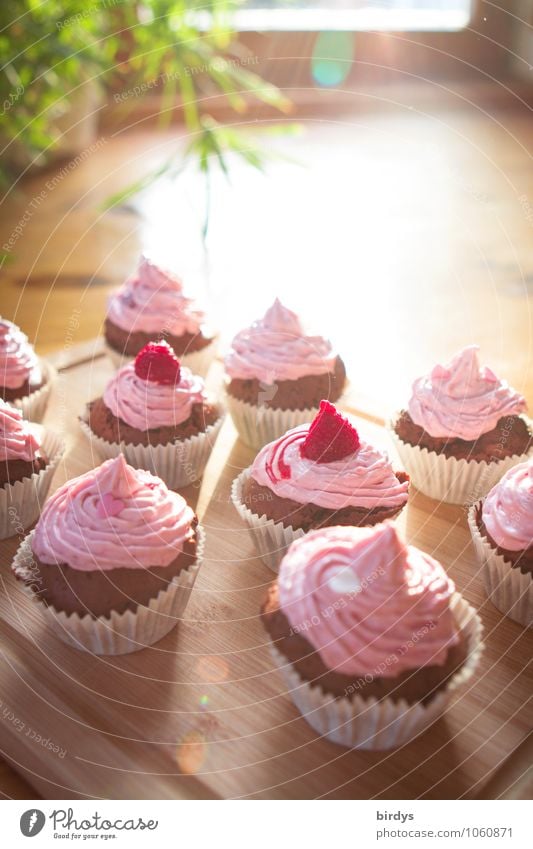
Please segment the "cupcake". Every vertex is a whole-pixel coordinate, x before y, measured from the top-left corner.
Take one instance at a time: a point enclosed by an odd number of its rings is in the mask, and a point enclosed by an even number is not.
[[[13,565],[15,574],[39,605],[48,622],[62,639],[78,648],[99,654],[121,654],[136,651],[156,642],[176,625],[187,603],[199,566],[203,545],[203,535],[193,511],[179,494],[171,492],[160,479],[143,470],[134,470],[121,455],[61,486],[48,500],[36,527],[21,544]]]
[[[209,399],[202,379],[180,363],[167,342],[148,343],[133,361],[120,368],[109,382],[102,397],[90,403],[81,424],[84,431],[101,455],[107,459],[122,453],[133,467],[148,469],[160,477],[172,488],[185,486],[201,478],[223,420],[220,406]]]
[[[437,560],[401,540],[392,522],[368,528],[330,527],[315,531],[294,542],[282,561],[277,581],[270,587],[260,615],[270,640],[273,658],[283,674],[288,691],[301,713],[318,733],[344,746],[372,749],[389,749],[406,743],[426,729],[443,713],[452,692],[472,675],[481,652],[481,623],[474,610],[454,590],[454,586]]]
[[[527,461],[511,468],[490,491],[485,499],[471,506],[468,519],[476,553],[482,565],[485,585],[488,597],[498,609],[514,620],[527,627],[533,627],[533,457]]]
[[[24,420],[19,410],[0,400],[0,540],[21,532],[29,527],[37,518],[48,491],[55,469],[65,449],[59,438],[41,426]]]
[[[55,371],[49,363],[37,357],[33,347],[29,342],[27,337],[14,323],[0,318],[0,398],[20,410],[25,418],[38,422],[42,421],[55,375]]]
[[[235,481],[232,490],[232,500],[251,533],[262,559],[275,571],[290,544],[311,530],[330,525],[370,526],[396,516],[408,501],[409,477],[403,472],[395,472],[386,454],[360,438],[352,424],[327,401],[321,401],[319,412],[311,424],[300,425],[266,446],[259,452],[251,467],[243,471]]]
[[[110,297],[104,331],[108,352],[115,365],[119,366],[125,361],[136,356],[147,343],[165,339],[183,363],[204,377],[215,355],[216,343],[214,334],[208,329],[205,314],[193,300],[185,295],[182,282],[178,277],[156,265],[152,260],[142,255],[136,275],[126,281],[120,289]]]
[[[250,446],[259,448],[280,436],[292,427],[311,420],[317,412],[320,401],[325,398],[335,403],[340,397],[346,384],[346,374],[343,362],[328,340],[321,336],[306,336],[297,314],[284,307],[277,298],[263,318],[237,334],[225,359],[228,407],[240,436]]]
[[[414,485],[428,496],[448,502],[468,504],[484,496],[508,469],[525,459],[533,447],[531,422],[521,414],[527,409],[524,398],[500,379],[486,366],[480,367],[477,345],[462,349],[447,366],[437,365],[430,374],[415,380],[408,408],[400,412],[391,425],[391,433],[397,449]]]

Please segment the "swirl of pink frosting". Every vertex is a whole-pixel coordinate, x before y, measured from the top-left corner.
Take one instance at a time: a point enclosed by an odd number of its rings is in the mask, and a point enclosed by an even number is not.
[[[184,294],[182,281],[174,275],[162,269],[147,257],[142,255],[137,274],[125,282],[109,299],[107,318],[116,325],[130,333],[140,332],[157,334],[166,333],[176,336],[199,333],[205,322],[205,314],[192,299]]]
[[[195,514],[179,494],[169,490],[162,480],[146,471],[134,469],[120,456],[104,462],[101,466],[67,482],[48,499],[35,530],[32,545],[34,555],[42,562],[48,564],[66,564],[81,571],[112,570],[118,568],[140,569],[149,567],[169,565],[182,551],[184,543],[195,534],[191,524]]]
[[[524,550],[533,545],[533,458],[511,468],[491,490],[486,497],[482,506],[482,517],[486,528],[491,538],[500,548],[512,551]]]
[[[270,385],[277,380],[295,380],[303,376],[323,374],[333,372],[337,355],[329,341],[321,336],[306,336],[297,315],[285,307],[276,299],[263,318],[255,322],[248,328],[238,333],[233,340],[230,351],[225,358],[225,369],[230,378],[256,379]]]
[[[24,420],[20,412],[0,399],[0,461],[17,460],[32,462],[38,453],[41,446],[41,440],[32,424]]]
[[[342,459],[331,462],[316,462],[301,455],[301,448],[311,425],[305,424],[289,430],[285,435],[262,448],[252,464],[251,475],[258,484],[270,488],[276,495],[304,504],[310,503],[329,509],[336,510],[349,506],[371,508],[376,506],[389,507],[401,507],[407,502],[409,485],[408,481],[401,483],[395,475],[387,454],[362,440],[358,450]]]
[[[105,404],[114,415],[132,427],[142,431],[160,427],[173,426],[185,421],[190,417],[193,405],[205,402],[207,398],[203,379],[194,374],[186,367],[180,366],[180,381],[176,384],[162,384],[140,378],[136,375],[134,363],[132,362],[119,369],[106,386],[103,397]]]
[[[472,345],[463,349],[446,366],[436,365],[430,374],[415,380],[408,410],[413,421],[433,437],[457,437],[471,442],[496,427],[500,418],[522,413],[526,408],[525,399],[501,380],[486,366],[480,367],[478,346]]]
[[[293,543],[281,563],[279,575],[280,605],[295,632],[303,634],[331,670],[348,675],[372,675],[391,679],[410,669],[444,664],[450,648],[458,638],[449,602],[455,587],[439,563],[418,549],[404,544],[393,524],[389,522],[368,528],[330,527],[311,532]]]
[[[14,390],[29,381],[39,383],[43,380],[38,358],[26,335],[15,325],[8,320],[0,319],[0,385]]]

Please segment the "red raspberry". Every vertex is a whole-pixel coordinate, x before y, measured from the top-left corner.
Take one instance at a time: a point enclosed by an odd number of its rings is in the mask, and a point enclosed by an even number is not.
[[[170,385],[179,383],[180,379],[180,363],[173,350],[166,341],[161,341],[157,343],[150,342],[137,354],[134,364],[135,373],[140,378],[149,381],[161,384]]]
[[[337,411],[334,405],[327,401],[321,400],[319,412],[311,424],[306,438],[301,447],[301,455],[306,458],[320,463],[333,462],[342,459],[358,450],[360,441],[357,431],[348,420]]]

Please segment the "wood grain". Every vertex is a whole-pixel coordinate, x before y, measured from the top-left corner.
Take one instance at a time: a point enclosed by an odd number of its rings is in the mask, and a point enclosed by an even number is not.
[[[503,618],[485,598],[462,509],[438,504],[415,492],[401,521],[409,539],[441,559],[465,597],[479,609],[486,631],[487,648],[474,682],[457,693],[448,714],[417,740],[392,753],[349,752],[317,737],[293,705],[271,663],[257,613],[262,596],[273,576],[259,559],[228,498],[232,478],[251,461],[252,452],[236,440],[232,425],[226,422],[200,488],[183,492],[197,507],[208,536],[206,557],[182,624],[156,646],[125,658],[94,658],[64,646],[42,623],[38,610],[21,593],[8,568],[19,540],[1,543],[0,635],[3,652],[0,668],[0,689],[7,712],[0,727],[2,751],[39,793],[48,798],[102,797],[107,798],[447,798],[482,795],[484,783],[529,731],[532,678],[528,663],[533,647],[533,634]],[[65,434],[69,448],[54,485],[97,463],[75,424],[86,399],[99,394],[112,370],[104,355],[62,372],[47,423]],[[361,430],[382,444],[388,441],[382,427],[362,418]],[[59,754],[46,750],[35,735],[60,747]]]

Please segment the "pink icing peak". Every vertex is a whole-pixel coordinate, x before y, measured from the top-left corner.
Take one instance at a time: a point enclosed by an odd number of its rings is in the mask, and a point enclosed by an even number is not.
[[[444,664],[449,650],[459,640],[449,604],[455,587],[438,562],[413,546],[406,546],[392,522],[368,528],[330,527],[311,532],[291,545],[280,566],[279,579],[280,605],[295,633],[301,633],[319,653],[328,668],[343,674],[393,678],[411,669]]]
[[[32,462],[38,453],[41,445],[41,440],[35,426],[23,419],[19,411],[0,399],[0,461],[17,460]]]
[[[183,282],[176,274],[157,265],[155,261],[144,252],[140,257],[138,269],[138,279],[155,289],[163,287],[181,293],[183,292]]]
[[[143,470],[131,468],[121,455],[64,484],[47,501],[35,530],[32,545],[35,556],[42,562],[48,564],[65,563],[75,569],[86,571],[128,568],[136,569],[169,565],[181,553],[184,543],[194,535],[192,524],[195,514],[180,495],[169,490],[160,479]]]
[[[267,487],[280,497],[289,499],[301,504],[312,504],[333,510],[349,506],[371,508],[376,506],[399,509],[407,502],[409,485],[408,481],[401,483],[396,476],[386,453],[362,440],[357,451],[339,460],[328,462],[317,462],[302,456],[301,447],[307,437],[311,425],[307,424],[289,430],[285,435],[263,447],[256,457],[251,467],[251,476],[259,485]]]
[[[144,431],[160,427],[172,427],[185,421],[191,416],[193,406],[208,401],[203,378],[193,374],[187,367],[181,365],[179,382],[174,384],[166,384],[143,379],[137,375],[133,361],[119,369],[106,386],[103,397],[104,403],[115,416],[133,428]]]
[[[408,409],[413,421],[434,437],[457,437],[471,442],[496,427],[500,418],[520,414],[526,410],[525,399],[504,381],[498,379],[492,370],[486,366],[479,366],[479,346],[471,345],[459,352],[446,366],[436,365],[430,374],[417,379],[413,385],[413,390]]]
[[[333,372],[337,355],[328,340],[321,336],[306,335],[297,315],[285,307],[277,297],[273,304],[266,312],[264,317],[238,333],[233,340],[230,350],[225,359],[226,372],[230,378],[255,379],[270,385],[277,380],[294,380],[307,375],[319,375]]]
[[[482,507],[482,517],[489,535],[500,548],[512,551],[526,550],[533,545],[533,457],[527,461],[511,468],[492,489],[486,497]]]
[[[13,389],[23,386],[28,380],[38,384],[42,379],[41,371],[37,356],[26,335],[14,323],[0,318],[0,385]]]
[[[205,314],[192,299],[185,295],[182,282],[177,276],[159,267],[154,261],[143,255],[140,260],[137,274],[125,282],[119,290],[110,297],[107,318],[122,329],[131,333],[140,332],[155,334],[165,333],[177,336],[200,333],[205,321]]]
[[[277,296],[272,306],[266,312],[261,322],[262,325],[269,330],[283,332],[296,335],[302,335],[303,331],[300,320],[296,313],[283,306],[283,305]]]

